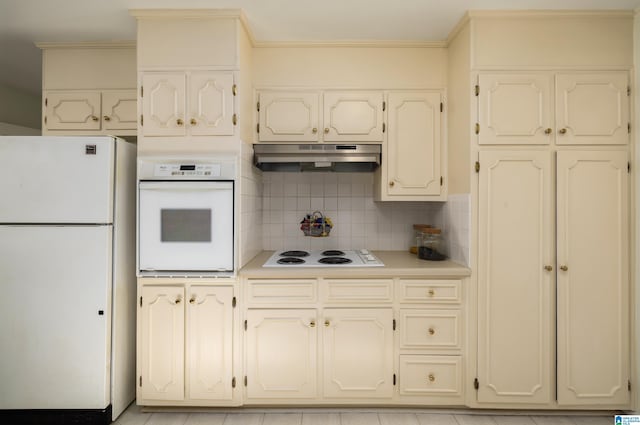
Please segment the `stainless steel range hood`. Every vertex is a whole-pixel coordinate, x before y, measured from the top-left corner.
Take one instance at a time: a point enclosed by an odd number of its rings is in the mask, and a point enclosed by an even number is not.
[[[316,143],[314,144],[254,144],[254,164],[264,171],[324,171],[347,172],[362,172],[373,171],[380,165],[381,155],[381,145],[375,144],[326,144]]]

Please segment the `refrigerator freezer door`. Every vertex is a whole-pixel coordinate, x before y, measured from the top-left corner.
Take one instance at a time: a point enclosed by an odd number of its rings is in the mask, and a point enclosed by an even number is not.
[[[0,138],[0,192],[3,198],[0,210],[0,223],[111,223],[113,214],[114,150],[114,137],[26,137],[6,136]]]
[[[0,409],[104,409],[109,403],[111,307],[111,254],[112,226],[0,226],[0,338]]]

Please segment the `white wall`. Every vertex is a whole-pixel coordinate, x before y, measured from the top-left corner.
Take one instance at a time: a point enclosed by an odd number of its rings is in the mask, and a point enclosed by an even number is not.
[[[0,84],[0,122],[28,128],[41,129],[41,96],[32,94],[9,86]]]

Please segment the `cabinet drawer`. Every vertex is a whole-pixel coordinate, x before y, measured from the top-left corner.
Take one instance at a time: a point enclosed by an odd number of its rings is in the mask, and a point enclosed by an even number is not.
[[[316,280],[311,279],[307,280],[247,280],[247,302],[250,304],[276,304],[307,303],[316,301]]]
[[[410,355],[400,355],[399,380],[400,395],[422,395],[445,396],[458,396],[462,395],[462,364],[460,356],[432,356]]]
[[[460,349],[462,338],[462,325],[461,314],[459,310],[413,310],[405,309],[400,311],[400,338],[401,348],[416,349]]]
[[[399,289],[399,298],[401,303],[420,303],[457,304],[461,302],[461,280],[400,280],[398,285]]]
[[[323,301],[328,302],[342,302],[383,303],[388,303],[393,301],[393,281],[390,279],[381,280],[353,279],[328,279],[322,282],[322,287]]]

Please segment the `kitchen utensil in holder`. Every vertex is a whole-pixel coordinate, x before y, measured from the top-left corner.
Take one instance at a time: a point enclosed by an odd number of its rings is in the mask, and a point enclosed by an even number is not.
[[[330,218],[326,217],[319,211],[314,211],[313,213],[307,214],[301,222],[300,228],[303,232],[305,236],[320,237],[325,237],[329,236],[330,231],[333,226]]]

